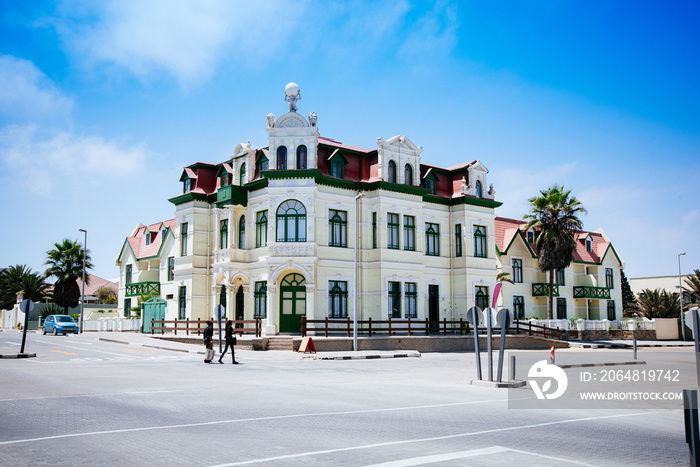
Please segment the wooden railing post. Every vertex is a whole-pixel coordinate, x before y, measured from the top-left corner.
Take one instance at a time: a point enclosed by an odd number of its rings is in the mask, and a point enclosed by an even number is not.
[[[426,318],[425,321],[425,335],[428,336],[429,334],[429,318]]]
[[[391,317],[388,317],[388,328],[389,336],[393,335],[392,334],[391,325]]]
[[[350,337],[351,333],[351,321],[349,317],[346,317],[347,325],[347,337]]]
[[[306,320],[306,316],[302,316],[301,319],[301,337],[306,337],[307,325]]]
[[[528,321],[528,335],[531,336],[532,336],[532,325],[531,321]]]
[[[446,318],[443,318],[444,327],[443,328],[443,335],[446,335],[447,333],[447,322]]]
[[[408,324],[407,322],[408,328],[408,334],[409,336],[413,335],[411,333],[411,318],[409,315],[408,320]]]
[[[370,338],[372,335],[372,318],[371,315],[368,319],[368,332]]]

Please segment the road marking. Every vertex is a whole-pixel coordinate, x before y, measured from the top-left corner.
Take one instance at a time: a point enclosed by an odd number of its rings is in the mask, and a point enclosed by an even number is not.
[[[312,413],[307,413],[238,419],[171,425],[143,427],[76,433],[6,441],[0,441],[0,446],[40,441],[100,435],[186,428],[287,419],[360,414],[424,409],[498,402],[504,402],[508,399],[497,399],[444,404],[348,411]],[[319,451],[312,451],[268,458],[264,458],[234,463],[221,464],[216,467],[250,464],[289,459],[331,453],[420,442],[434,441],[534,428],[586,421],[665,413],[669,411],[650,412],[612,415],[571,419],[535,424],[501,428],[434,437],[380,443]]]
[[[513,449],[501,446],[491,446],[493,447],[483,448],[457,452],[418,457],[370,465],[365,467],[405,467],[444,462],[446,461],[486,455],[491,455],[506,452],[514,452],[526,455],[539,457],[559,462],[590,467],[594,465],[578,461],[521,450]]]
[[[61,353],[67,355],[79,356],[77,355],[79,354],[75,353],[68,352],[57,350],[51,350],[51,352]]]
[[[260,463],[265,463],[283,460],[326,454],[384,447],[421,442],[429,442],[488,434],[535,428],[587,421],[655,414],[663,412],[650,412],[646,413],[621,414],[595,417],[589,417],[526,425],[485,430],[426,438],[416,438],[408,440],[394,441],[342,448],[305,452],[231,463],[221,464],[211,467],[224,467]]]
[[[119,349],[122,350],[132,352],[136,352],[151,353],[155,353],[157,352],[153,350],[149,350],[133,349],[125,348],[123,349]]]

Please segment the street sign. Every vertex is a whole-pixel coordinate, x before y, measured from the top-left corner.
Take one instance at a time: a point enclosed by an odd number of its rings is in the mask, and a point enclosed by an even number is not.
[[[21,311],[27,315],[32,312],[34,308],[34,302],[28,299],[24,299],[20,304],[19,307]]]

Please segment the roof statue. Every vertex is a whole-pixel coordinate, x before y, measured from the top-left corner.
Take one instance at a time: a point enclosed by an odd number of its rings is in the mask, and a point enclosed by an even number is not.
[[[289,112],[296,112],[297,110],[296,101],[301,100],[300,93],[300,87],[295,83],[291,82],[286,85],[285,90],[285,101],[289,103]]]

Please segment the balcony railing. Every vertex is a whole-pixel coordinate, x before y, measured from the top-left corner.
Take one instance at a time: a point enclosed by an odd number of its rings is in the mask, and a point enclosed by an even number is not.
[[[132,283],[125,286],[126,287],[125,296],[129,297],[134,296],[138,296],[151,294],[160,295],[160,282],[139,282],[137,283]]]
[[[541,297],[549,295],[549,283],[532,283],[532,293],[533,297]],[[559,296],[559,288],[558,284],[553,284],[553,296]]]
[[[587,299],[610,299],[610,289],[603,287],[579,286],[575,286],[573,290],[574,290],[574,298]]]

